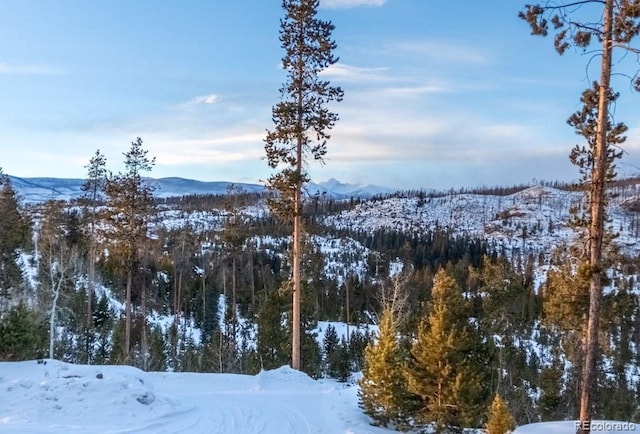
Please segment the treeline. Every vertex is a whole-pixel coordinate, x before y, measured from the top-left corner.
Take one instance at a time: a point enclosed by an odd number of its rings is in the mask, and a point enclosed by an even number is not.
[[[578,182],[574,182],[539,180],[533,180],[531,183],[516,184],[509,186],[488,186],[464,187],[456,189],[452,188],[447,190],[429,190],[417,189],[401,190],[391,193],[373,195],[369,200],[374,201],[380,201],[391,198],[407,198],[416,197],[423,200],[445,197],[453,195],[468,194],[499,196],[509,196],[535,186],[539,186],[548,187],[565,191],[576,192],[583,192],[587,191],[587,186]],[[626,178],[617,178],[612,180],[607,183],[607,187],[613,189],[627,189],[631,187],[636,187],[640,182],[640,176],[631,176]]]

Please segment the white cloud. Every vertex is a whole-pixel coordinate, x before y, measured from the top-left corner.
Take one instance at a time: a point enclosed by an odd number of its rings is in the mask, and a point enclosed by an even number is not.
[[[262,131],[253,132],[233,133],[222,136],[199,139],[186,139],[170,140],[159,138],[152,143],[159,163],[168,166],[197,165],[216,163],[231,163],[248,160],[258,161],[263,152],[262,143],[264,136]]]
[[[219,102],[219,98],[217,95],[213,94],[208,94],[210,95],[199,96],[194,98],[191,102],[197,104],[214,104],[218,102]]]
[[[322,75],[337,78],[343,80],[359,81],[366,80],[372,81],[381,80],[387,78],[383,75],[389,70],[385,67],[367,68],[353,66],[340,63],[335,63],[324,70],[319,74]]]
[[[391,87],[380,90],[380,94],[390,97],[396,97],[417,96],[425,94],[448,93],[456,90],[450,85],[442,83],[432,83],[430,84],[425,84],[416,86],[396,87]]]
[[[346,8],[350,8],[362,6],[381,6],[385,4],[387,0],[321,0],[321,6],[325,8],[332,9]]]
[[[27,75],[46,75],[59,74],[63,72],[53,68],[31,65],[9,65],[5,63],[0,63],[0,74]]]

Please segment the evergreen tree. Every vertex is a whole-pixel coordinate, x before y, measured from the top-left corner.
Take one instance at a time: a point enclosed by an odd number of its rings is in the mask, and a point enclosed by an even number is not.
[[[330,371],[330,362],[331,356],[339,345],[339,338],[336,329],[330,324],[328,324],[325,333],[323,340],[323,349],[324,357],[325,373],[331,376]]]
[[[284,167],[281,171],[268,179],[267,186],[278,193],[278,199],[270,201],[271,208],[279,217],[293,221],[292,273],[293,309],[292,318],[293,326],[291,352],[291,366],[295,369],[301,369],[301,270],[303,229],[302,224],[303,201],[302,188],[310,179],[303,168],[309,158],[321,161],[326,153],[326,143],[329,138],[327,131],[333,127],[339,117],[325,106],[329,103],[342,100],[342,90],[319,78],[319,73],[339,60],[333,54],[337,44],[330,38],[334,28],[332,23],[316,18],[319,0],[283,0],[282,5],[286,16],[281,22],[280,40],[285,51],[282,64],[287,73],[287,81],[280,89],[282,100],[273,107],[272,113],[275,129],[268,132],[265,141],[266,157],[271,168]]]
[[[409,427],[411,411],[411,395],[407,392],[403,366],[403,356],[397,336],[397,328],[391,308],[386,308],[381,315],[377,340],[366,347],[365,351],[363,375],[359,382],[359,403],[364,412],[373,419],[376,425],[391,426],[403,430]]]
[[[280,367],[287,363],[288,356],[290,355],[290,342],[288,329],[283,322],[282,310],[285,303],[282,296],[278,290],[266,296],[258,313],[257,324],[257,355],[260,361],[260,369],[275,369]]]
[[[229,298],[227,293],[224,294],[228,305],[226,311],[228,318],[225,318],[225,323],[230,323],[232,327],[231,333],[235,335],[237,324],[238,293],[237,262],[244,245],[247,238],[247,221],[240,211],[241,199],[244,191],[241,187],[231,184],[227,187],[226,194],[226,202],[224,207],[226,214],[221,237],[226,253],[230,259],[231,283],[231,297]],[[226,289],[226,281],[224,286]]]
[[[44,319],[37,312],[27,308],[25,305],[21,304],[9,310],[5,316],[0,321],[0,360],[14,361],[18,361],[44,357],[46,353],[47,332]]]
[[[312,328],[314,328],[313,323],[305,322],[303,325],[301,340],[301,355],[302,361],[301,370],[311,377],[316,379],[320,377],[322,373],[322,351],[319,344],[318,345],[317,335]]]
[[[469,319],[468,308],[454,279],[442,269],[435,276],[428,316],[420,323],[417,335],[411,349],[411,361],[406,371],[409,391],[420,397],[421,404],[416,416],[417,421],[423,424],[435,424],[436,432],[456,432],[466,425],[471,425],[477,422],[484,406],[483,374],[480,360],[482,356],[475,342],[473,328]]]
[[[154,326],[151,330],[150,336],[149,357],[149,363],[148,367],[149,371],[156,371],[161,372],[166,371],[166,348],[162,329],[158,326]]]
[[[30,225],[29,221],[20,209],[17,197],[8,177],[0,170],[0,287],[0,313],[9,307],[23,301],[19,291],[23,285],[22,273],[17,262],[20,249],[26,246],[30,238]]]
[[[563,382],[562,378],[563,374],[563,368],[557,364],[542,369],[540,376],[540,397],[538,401],[539,412],[542,421],[546,421],[561,420],[566,417],[566,413],[564,409],[562,392]]]
[[[489,415],[486,427],[487,434],[507,434],[515,429],[515,423],[514,419],[510,413],[507,405],[501,397],[500,395],[496,394],[493,400],[489,411]]]
[[[107,177],[106,164],[106,158],[98,149],[85,168],[87,169],[87,178],[81,188],[83,192],[83,205],[85,209],[85,213],[88,217],[88,225],[87,236],[88,240],[87,293],[87,321],[85,333],[89,342],[89,337],[92,332],[92,301],[94,297],[96,276],[95,272],[97,252],[97,227],[99,219],[98,208],[103,198],[104,191]],[[86,360],[91,364],[91,357]]]
[[[108,362],[111,351],[113,326],[114,321],[112,312],[109,306],[109,301],[105,294],[102,294],[93,313],[93,320],[92,327],[95,331],[96,335],[95,342],[95,353],[94,357],[97,364],[104,364]]]
[[[527,411],[536,407],[529,389],[535,384],[538,377],[537,366],[533,366],[532,360],[534,353],[523,346],[529,342],[534,323],[539,314],[539,298],[533,289],[533,279],[517,272],[506,258],[491,259],[485,255],[481,272],[473,272],[468,284],[476,289],[476,294],[483,294],[475,297],[476,305],[480,304],[482,308],[479,314],[482,332],[491,345],[492,378],[497,379],[490,384],[494,390],[508,401],[512,406],[513,415],[519,420],[527,420]]]
[[[362,331],[356,330],[351,332],[348,344],[349,359],[352,366],[353,371],[357,372],[362,370],[364,366],[365,349],[371,342],[371,335],[368,330]]]
[[[121,266],[126,276],[125,313],[125,327],[123,345],[123,360],[125,364],[130,363],[131,339],[131,328],[133,312],[132,303],[132,294],[134,282],[134,275],[141,265],[141,253],[147,233],[154,206],[152,194],[153,188],[143,177],[143,173],[150,171],[155,163],[155,158],[150,159],[147,155],[148,151],[142,147],[143,141],[138,137],[128,152],[124,153],[126,173],[108,177],[105,190],[108,199],[108,233],[106,237],[113,243],[110,253],[119,258]]]
[[[351,373],[351,363],[349,355],[349,346],[343,336],[340,342],[339,346],[332,352],[329,358],[329,375],[341,382],[345,382],[348,380]]]

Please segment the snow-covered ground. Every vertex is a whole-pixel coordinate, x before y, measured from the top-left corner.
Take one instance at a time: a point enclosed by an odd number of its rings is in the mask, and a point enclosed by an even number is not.
[[[181,433],[222,433],[303,434],[307,433],[348,434],[387,433],[391,431],[371,426],[368,419],[357,406],[357,387],[328,380],[314,380],[304,374],[286,367],[252,376],[227,374],[179,373],[150,373],[126,366],[97,366],[75,365],[46,359],[46,364],[33,361],[0,363],[0,433],[134,433],[138,434]]]
[[[302,373],[285,367],[255,375],[144,372],[129,366],[98,366],[74,365],[52,360],[0,363],[0,433],[25,434],[121,433],[152,434],[170,433],[279,434],[380,434],[394,431],[373,426],[357,405],[357,386],[328,380],[314,380]],[[575,434],[575,423],[570,421],[531,424],[519,427],[513,434]],[[640,426],[623,422],[597,421],[592,425],[592,432],[619,434],[640,431]]]

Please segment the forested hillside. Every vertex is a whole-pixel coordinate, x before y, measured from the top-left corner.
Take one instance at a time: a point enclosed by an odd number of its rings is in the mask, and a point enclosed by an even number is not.
[[[362,199],[338,200],[322,196],[310,197],[305,212],[303,304],[304,332],[302,350],[303,370],[313,377],[329,376],[347,381],[352,373],[364,370],[365,378],[378,379],[391,359],[399,373],[411,367],[407,387],[390,391],[392,406],[371,405],[377,382],[361,383],[363,408],[379,422],[391,421],[398,426],[443,417],[441,422],[480,427],[486,419],[486,411],[496,393],[503,397],[518,424],[576,417],[582,327],[587,305],[579,264],[581,242],[573,223],[584,193],[571,186],[534,185],[509,188],[433,193],[414,191]],[[129,364],[150,371],[253,373],[290,363],[290,229],[270,214],[264,193],[250,193],[232,187],[223,195],[152,198],[139,208],[148,186],[129,173],[106,179],[99,169],[86,181],[82,200],[22,203],[4,176],[0,198],[2,280],[0,336],[0,358],[7,361],[47,357],[83,364]],[[597,418],[638,420],[638,350],[640,342],[637,239],[640,196],[636,179],[611,186],[612,197],[607,254],[607,277],[601,334],[604,347],[599,363]],[[459,408],[454,414],[426,412],[420,402],[434,384],[446,387],[446,397]],[[115,199],[133,194],[138,198],[135,208]],[[144,149],[133,143],[131,158],[145,159]],[[124,218],[135,219],[134,232],[123,232]],[[127,298],[131,307],[131,323],[127,326]]]

